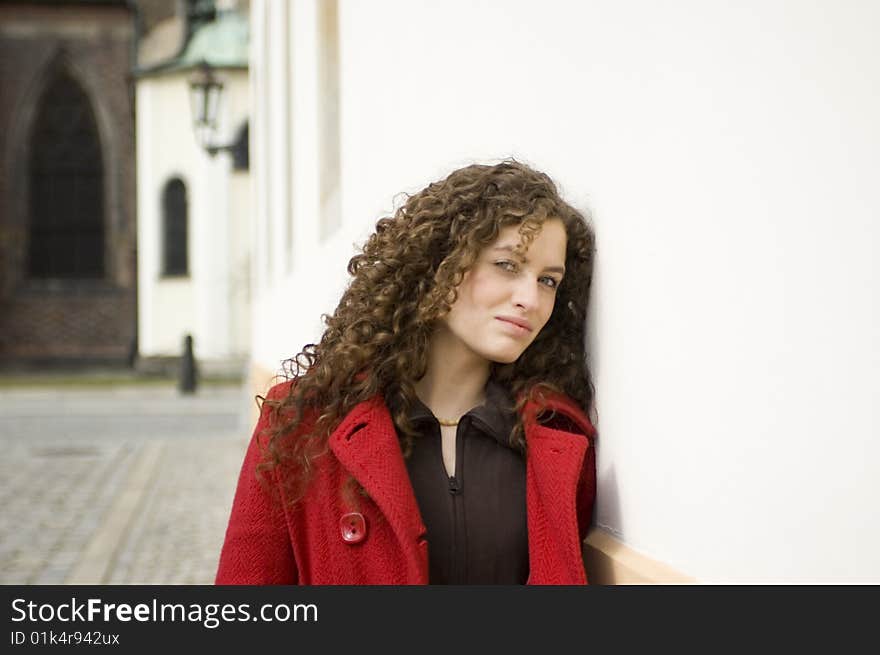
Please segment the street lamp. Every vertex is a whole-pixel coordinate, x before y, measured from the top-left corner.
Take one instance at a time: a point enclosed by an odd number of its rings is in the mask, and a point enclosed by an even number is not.
[[[214,74],[214,70],[210,65],[203,61],[194,71],[189,81],[190,91],[190,102],[194,129],[197,141],[212,157],[222,150],[231,151],[239,144],[233,143],[225,145],[219,145],[213,142],[217,128],[217,114],[224,90],[223,82]]]

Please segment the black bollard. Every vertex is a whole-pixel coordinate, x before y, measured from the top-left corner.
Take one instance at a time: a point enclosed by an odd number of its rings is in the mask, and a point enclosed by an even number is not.
[[[181,360],[180,381],[179,389],[182,394],[188,394],[195,393],[197,385],[197,377],[196,364],[193,352],[193,337],[187,334],[184,339],[184,352]]]

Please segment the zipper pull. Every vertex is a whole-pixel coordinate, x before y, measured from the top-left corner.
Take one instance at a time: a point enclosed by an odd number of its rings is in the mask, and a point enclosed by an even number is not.
[[[461,487],[460,483],[456,477],[450,476],[448,480],[449,482],[449,490],[450,494],[455,495],[461,492]]]

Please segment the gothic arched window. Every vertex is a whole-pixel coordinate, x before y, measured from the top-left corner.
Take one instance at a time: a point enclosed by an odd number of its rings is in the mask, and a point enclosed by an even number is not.
[[[167,276],[183,276],[188,275],[188,211],[186,186],[180,178],[173,178],[167,182],[164,188],[162,200],[163,218],[163,274]]]
[[[29,194],[30,204],[28,270],[32,278],[101,278],[105,275],[104,246],[105,237],[103,163],[97,126],[90,102],[80,85],[67,72],[59,71],[47,87],[40,100],[32,134],[29,168]]]

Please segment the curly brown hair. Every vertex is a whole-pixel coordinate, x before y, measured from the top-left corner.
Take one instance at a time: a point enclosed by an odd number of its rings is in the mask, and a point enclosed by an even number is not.
[[[519,224],[520,250],[526,250],[546,219],[560,218],[567,233],[565,277],[558,289],[551,317],[535,339],[514,363],[492,363],[489,377],[505,385],[516,399],[519,411],[528,399],[541,398],[541,388],[568,394],[587,414],[591,413],[594,392],[585,356],[585,325],[594,254],[594,233],[585,217],[562,199],[550,177],[512,159],[495,165],[470,165],[412,195],[389,217],[381,218],[360,253],[349,260],[348,271],[353,277],[332,316],[323,315],[326,328],[319,344],[309,344],[284,364],[285,375],[296,380],[283,399],[258,398],[269,410],[267,456],[262,468],[285,464],[285,487],[293,503],[304,497],[315,459],[327,452],[329,435],[355,405],[381,392],[392,415],[406,457],[417,434],[405,416],[416,399],[414,384],[426,374],[429,339],[437,321],[447,313],[457,297],[456,289],[483,249],[497,238],[502,227]],[[518,419],[510,437],[512,445],[525,451],[523,420]]]

